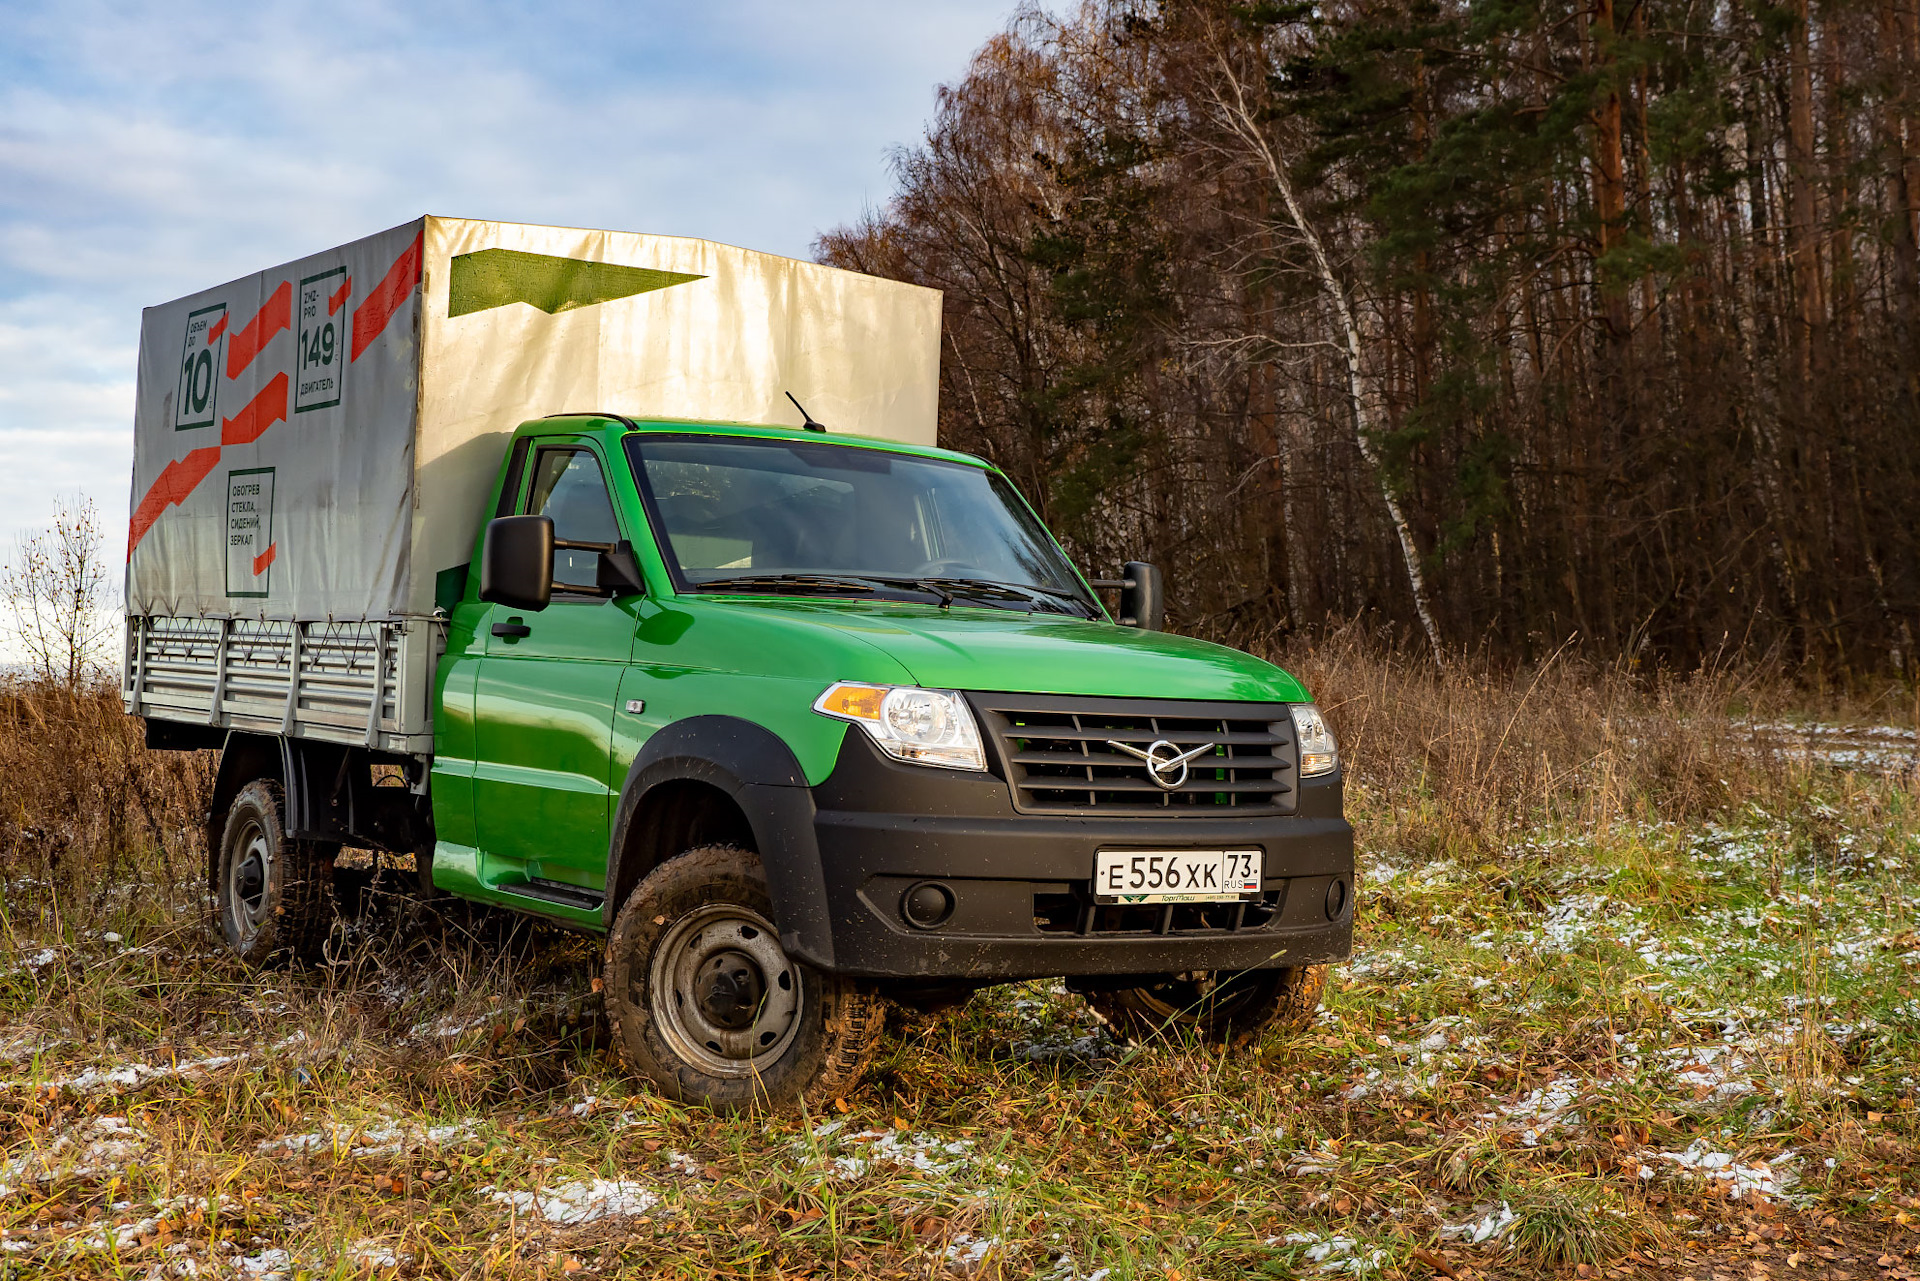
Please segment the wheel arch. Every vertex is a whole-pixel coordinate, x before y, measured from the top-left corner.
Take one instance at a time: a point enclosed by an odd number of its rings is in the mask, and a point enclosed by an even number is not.
[[[234,731],[227,734],[222,747],[204,826],[207,861],[207,882],[210,890],[218,890],[220,849],[230,808],[242,789],[255,779],[268,778],[280,784],[284,792],[294,774],[288,742],[284,737]]]
[[[669,724],[650,736],[628,769],[611,826],[603,920],[608,927],[633,888],[659,863],[699,844],[743,842],[761,858],[783,945],[789,953],[821,969],[832,969],[831,936],[814,826],[814,800],[802,769],[788,745],[767,728],[734,716],[702,715]]]

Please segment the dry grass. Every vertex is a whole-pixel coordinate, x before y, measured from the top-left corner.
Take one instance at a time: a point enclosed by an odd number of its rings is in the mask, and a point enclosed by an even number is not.
[[[200,829],[216,763],[213,753],[147,752],[140,722],[124,715],[115,689],[96,685],[76,691],[0,679],[0,881],[17,892],[26,888],[58,889],[64,901],[88,913],[104,912],[115,895],[150,893],[172,898],[184,883],[204,874],[204,838]]]
[[[683,1276],[1232,1278],[1435,1275],[1434,1259],[1461,1277],[1748,1274],[1755,1260],[1793,1275],[1878,1276],[1904,1265],[1920,1214],[1920,959],[1911,868],[1920,865],[1920,803],[1897,774],[1837,770],[1771,726],[1805,703],[1777,684],[1725,674],[1647,680],[1567,662],[1523,674],[1434,673],[1338,639],[1289,658],[1330,710],[1349,756],[1364,859],[1357,947],[1313,1033],[1228,1059],[1177,1045],[1128,1052],[1105,1037],[1081,1002],[1044,983],[992,990],[949,1016],[899,1021],[871,1079],[825,1118],[722,1120],[651,1097],[609,1059],[593,994],[594,942],[478,910],[425,911],[378,895],[329,965],[253,975],[223,957],[206,930],[197,816],[211,761],[144,751],[106,693],[77,699],[13,689],[0,732],[0,1276],[445,1277]],[[607,1212],[569,1221],[572,1194]]]

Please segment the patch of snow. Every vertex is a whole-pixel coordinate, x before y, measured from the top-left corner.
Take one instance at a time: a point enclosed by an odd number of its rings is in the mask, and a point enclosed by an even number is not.
[[[255,1255],[243,1255],[232,1260],[232,1266],[240,1275],[265,1281],[284,1281],[292,1275],[294,1260],[288,1251],[278,1248],[268,1248]]]
[[[98,1178],[119,1173],[144,1153],[147,1136],[119,1116],[102,1116],[85,1125],[54,1136],[46,1145],[0,1165],[0,1179],[45,1183],[57,1178]]]
[[[1388,1255],[1384,1248],[1362,1249],[1354,1239],[1343,1235],[1323,1236],[1314,1233],[1292,1232],[1280,1238],[1268,1238],[1266,1244],[1305,1246],[1303,1256],[1307,1262],[1316,1264],[1321,1273],[1360,1276],[1376,1272],[1385,1265]]]
[[[1573,1078],[1560,1078],[1532,1091],[1520,1100],[1480,1115],[1482,1120],[1505,1120],[1523,1125],[1522,1142],[1529,1147],[1537,1146],[1545,1133],[1561,1125],[1580,1123],[1580,1116],[1570,1110],[1580,1097],[1581,1084]]]
[[[228,1055],[218,1055],[171,1065],[132,1064],[114,1068],[89,1068],[74,1076],[37,1081],[25,1080],[0,1081],[0,1090],[70,1090],[76,1093],[132,1092],[155,1082],[175,1079],[197,1081],[215,1072],[253,1060],[256,1056],[249,1051]],[[297,1032],[268,1048],[270,1054],[307,1041],[305,1032]]]
[[[1478,1219],[1450,1225],[1441,1225],[1440,1236],[1444,1239],[1461,1239],[1472,1246],[1500,1239],[1518,1219],[1507,1202],[1503,1201],[1495,1208],[1490,1208]]]
[[[978,1236],[964,1231],[957,1234],[951,1243],[945,1248],[944,1259],[949,1265],[964,1269],[971,1269],[980,1265],[990,1251],[1000,1247],[1002,1243],[999,1238]]]
[[[966,1163],[973,1148],[972,1140],[944,1140],[924,1133],[904,1134],[893,1131],[868,1130],[841,1137],[841,1143],[864,1144],[857,1155],[841,1155],[830,1158],[830,1167],[836,1176],[844,1180],[859,1178],[877,1166],[893,1165],[932,1175],[946,1175]]]
[[[468,1118],[449,1125],[429,1127],[392,1123],[368,1127],[329,1123],[316,1131],[263,1141],[256,1146],[256,1153],[263,1156],[279,1154],[298,1155],[326,1151],[358,1158],[393,1156],[407,1150],[435,1149],[470,1142],[475,1138],[480,1121],[476,1118]]]
[[[1736,1199],[1749,1195],[1761,1200],[1768,1200],[1790,1190],[1795,1181],[1790,1171],[1778,1168],[1793,1161],[1792,1151],[1784,1152],[1770,1162],[1742,1164],[1731,1154],[1713,1149],[1700,1139],[1681,1152],[1661,1152],[1654,1155],[1677,1165],[1686,1174],[1724,1184],[1727,1195]]]
[[[596,1178],[533,1191],[512,1191],[483,1188],[493,1201],[507,1205],[517,1214],[534,1214],[550,1223],[575,1225],[612,1217],[627,1217],[645,1214],[660,1202],[658,1195],[645,1185],[636,1182],[610,1181]]]
[[[412,1261],[412,1255],[389,1247],[374,1239],[368,1238],[356,1242],[349,1248],[348,1257],[358,1269],[389,1269],[398,1268]]]

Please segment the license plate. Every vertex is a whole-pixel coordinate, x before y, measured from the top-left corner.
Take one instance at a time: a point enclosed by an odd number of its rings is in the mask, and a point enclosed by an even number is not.
[[[1236,850],[1097,850],[1093,898],[1100,903],[1184,903],[1228,901],[1257,897],[1261,891],[1262,853],[1259,849]]]

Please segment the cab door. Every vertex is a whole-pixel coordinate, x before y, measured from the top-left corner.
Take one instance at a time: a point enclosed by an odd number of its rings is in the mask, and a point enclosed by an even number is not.
[[[615,599],[595,586],[600,547],[611,547],[625,536],[609,494],[604,459],[582,438],[537,439],[514,513],[547,515],[554,521],[556,543],[587,547],[556,546],[552,601],[545,611],[535,612],[494,604],[483,624],[485,651],[478,668],[475,692],[474,820],[483,882],[498,887],[538,879],[595,893],[603,891],[614,788],[611,759],[616,703],[633,645],[640,595]]]

